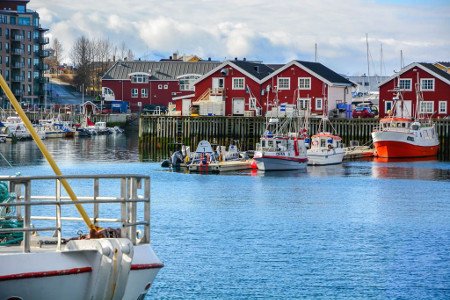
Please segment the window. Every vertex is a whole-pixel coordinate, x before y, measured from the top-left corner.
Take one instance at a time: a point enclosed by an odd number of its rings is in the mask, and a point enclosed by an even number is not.
[[[311,78],[309,77],[302,77],[298,78],[298,86],[300,90],[310,90],[311,88]]]
[[[21,25],[26,26],[30,26],[31,24],[30,18],[28,17],[19,17],[19,21],[18,24]]]
[[[297,101],[297,105],[300,110],[308,110],[306,109],[310,108],[310,99],[308,98],[299,98]]]
[[[411,79],[400,79],[399,82],[399,89],[402,90],[406,90],[410,91],[411,89]]]
[[[446,114],[447,112],[447,101],[439,101],[439,114]]]
[[[421,91],[434,91],[434,78],[430,78],[432,79],[420,79],[420,87]]]
[[[388,114],[392,113],[393,105],[393,101],[385,101],[385,113]]]
[[[162,89],[163,87],[163,85],[162,84],[158,84],[158,89]]]
[[[132,83],[144,83],[148,82],[148,76],[143,74],[136,74],[138,75],[133,75],[132,78]]]
[[[185,75],[178,77],[179,81],[180,91],[193,91],[195,90],[194,83],[197,79],[201,77],[202,76],[194,74],[192,75]]]
[[[138,96],[138,90],[137,88],[133,88],[132,90],[131,88],[131,97],[133,98],[137,98]]]
[[[434,111],[434,102],[432,101],[421,101],[420,104],[420,113],[433,113]]]
[[[245,86],[245,78],[244,78],[238,77],[240,78],[234,78],[232,79],[233,84],[232,89],[235,90],[243,90],[245,89],[244,84]]]
[[[32,72],[30,71],[28,71],[27,74],[27,78],[30,82],[31,79],[31,76]]]
[[[278,90],[289,90],[290,88],[290,78],[286,78],[281,77],[277,78],[277,84]]]
[[[141,91],[141,97],[144,98],[148,98],[148,89],[146,88],[142,88]]]
[[[316,98],[315,101],[315,106],[316,110],[322,110],[323,108],[322,104],[323,106],[323,103],[322,98]]]
[[[164,87],[165,90],[168,89],[168,84],[165,84]]]
[[[12,16],[10,18],[10,24],[12,25],[16,25],[16,17]]]

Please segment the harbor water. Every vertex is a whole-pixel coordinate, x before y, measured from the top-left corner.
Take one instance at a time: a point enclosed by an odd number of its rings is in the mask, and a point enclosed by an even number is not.
[[[405,161],[383,161],[373,160],[345,162],[341,165],[322,167],[308,167],[306,171],[272,172],[245,171],[221,175],[204,175],[170,171],[161,168],[159,162],[141,161],[136,135],[114,135],[80,139],[57,139],[44,141],[65,174],[128,173],[151,175],[152,237],[153,248],[165,265],[156,278],[147,299],[342,299],[450,299],[450,162],[433,160]],[[12,168],[0,156],[0,175],[48,175],[53,173],[32,141],[26,142],[0,144],[0,153],[11,163]]]

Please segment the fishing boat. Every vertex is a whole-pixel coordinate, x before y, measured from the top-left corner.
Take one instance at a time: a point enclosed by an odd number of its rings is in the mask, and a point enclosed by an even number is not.
[[[436,156],[439,149],[439,141],[437,132],[434,124],[430,118],[426,119],[418,113],[422,101],[420,95],[419,88],[416,86],[416,112],[414,117],[410,113],[405,111],[403,103],[403,98],[401,92],[397,90],[397,95],[394,99],[394,108],[391,114],[387,117],[381,119],[379,127],[372,132],[372,137],[375,150],[375,156],[387,158],[402,158],[421,157]]]
[[[189,172],[210,173],[217,173],[231,171],[236,171],[250,169],[252,165],[252,161],[246,156],[241,156],[241,154],[235,145],[230,145],[230,146],[227,152],[224,148],[226,147],[217,147],[216,151],[214,151],[210,143],[205,140],[199,142],[196,150],[189,159],[188,168]]]
[[[122,174],[64,176],[41,140],[15,97],[0,73],[0,85],[55,174],[51,176],[0,176],[0,299],[143,299],[151,286],[156,275],[163,265],[152,249],[150,241],[150,176]],[[83,233],[78,226],[72,223],[83,221],[87,227],[87,232]],[[69,182],[81,188],[80,195],[76,195]],[[93,218],[89,217],[83,205],[87,205],[93,213]]]
[[[308,161],[306,144],[307,132],[305,127],[300,128],[300,118],[295,110],[292,114],[282,118],[269,118],[266,122],[266,129],[260,139],[260,143],[257,143],[253,158],[256,162],[258,170],[266,171],[279,170],[294,170],[305,169]]]
[[[342,163],[345,152],[343,148],[342,139],[338,136],[328,132],[319,132],[311,137],[311,148],[307,150],[308,160],[308,165],[329,165]]]

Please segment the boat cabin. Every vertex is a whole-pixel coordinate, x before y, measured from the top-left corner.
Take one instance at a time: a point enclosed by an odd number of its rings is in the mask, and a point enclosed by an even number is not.
[[[343,148],[342,139],[338,136],[334,135],[330,133],[318,133],[320,134],[313,135],[311,139],[311,147],[312,149],[317,148],[326,148],[330,149],[339,148]]]
[[[406,118],[384,118],[380,120],[380,122],[381,130],[398,129],[410,129],[411,123],[414,125],[414,128],[411,127],[414,130],[418,130],[420,127],[420,123],[416,122],[412,123],[412,119]]]

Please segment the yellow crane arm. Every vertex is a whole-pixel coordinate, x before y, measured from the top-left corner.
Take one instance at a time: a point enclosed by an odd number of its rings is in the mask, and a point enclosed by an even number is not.
[[[33,127],[30,121],[21,107],[19,103],[11,91],[6,82],[0,73],[0,84],[5,94],[6,94],[15,110],[18,114],[42,153],[50,165],[56,175],[61,176],[62,174],[59,168],[51,155]],[[79,213],[88,227],[92,230],[96,231],[97,229],[91,221],[83,207],[80,203],[76,203],[75,205]],[[62,178],[61,183],[70,197],[72,201],[76,202],[78,201],[77,197],[69,184],[66,179]]]

